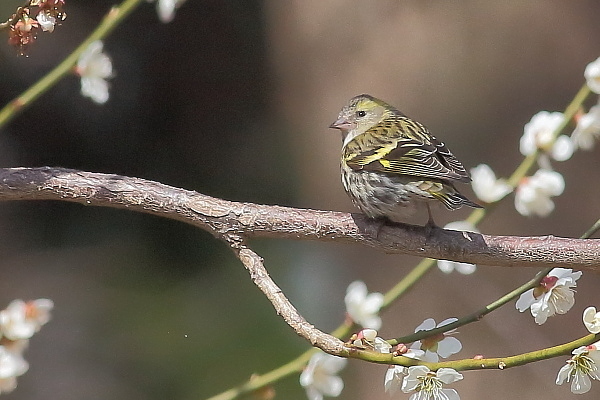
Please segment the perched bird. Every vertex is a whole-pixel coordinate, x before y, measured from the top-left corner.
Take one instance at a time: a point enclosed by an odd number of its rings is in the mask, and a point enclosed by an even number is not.
[[[457,209],[464,205],[477,208],[482,208],[457,191],[453,182],[471,182],[469,175],[463,166],[444,144],[429,132],[427,128],[420,123],[411,119],[392,106],[367,94],[363,94],[352,98],[339,114],[338,119],[329,127],[341,130],[343,142],[341,164],[342,184],[353,202],[363,213],[372,218],[384,217],[395,222],[403,222],[421,206],[426,205],[429,214],[428,226],[435,226],[430,209],[430,203],[441,203],[451,210]]]

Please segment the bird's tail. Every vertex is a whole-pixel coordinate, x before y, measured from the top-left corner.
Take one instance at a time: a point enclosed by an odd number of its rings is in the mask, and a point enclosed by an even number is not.
[[[457,192],[457,194],[461,197],[462,201],[462,204],[465,205],[469,206],[473,208],[484,208],[484,207],[468,199],[468,198],[461,194]]]
[[[470,200],[459,192],[452,186],[445,186],[446,190],[439,192],[429,192],[444,204],[448,209],[453,210],[457,209],[464,205],[466,205],[475,208],[482,208],[484,207]]]

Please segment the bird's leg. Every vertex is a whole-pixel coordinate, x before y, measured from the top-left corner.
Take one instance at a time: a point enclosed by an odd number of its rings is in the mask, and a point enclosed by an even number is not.
[[[382,228],[387,223],[388,219],[384,217],[381,217],[377,218],[371,218],[372,224],[369,224],[366,230],[366,233],[370,236],[378,240],[379,239],[379,235]]]
[[[426,235],[426,239],[431,237],[434,230],[438,228],[434,221],[431,209],[429,203],[426,203],[426,205],[428,213],[428,220],[425,226],[424,226]]]

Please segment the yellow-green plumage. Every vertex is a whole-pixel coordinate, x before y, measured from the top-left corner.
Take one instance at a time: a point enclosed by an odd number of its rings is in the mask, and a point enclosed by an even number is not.
[[[429,133],[425,126],[409,118],[392,106],[369,95],[361,95],[353,98],[341,111],[337,121],[330,126],[341,131],[343,140],[341,168],[343,185],[355,205],[371,218],[385,217],[396,222],[403,222],[421,205],[427,205],[431,202],[440,202],[450,209],[456,209],[464,205],[480,207],[458,192],[454,186],[454,181],[470,183],[470,177],[463,166],[440,140]]]

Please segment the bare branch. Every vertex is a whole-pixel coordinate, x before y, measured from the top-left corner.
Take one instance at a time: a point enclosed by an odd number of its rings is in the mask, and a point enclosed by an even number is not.
[[[436,229],[429,233],[422,227],[400,224],[380,226],[363,215],[232,202],[142,179],[56,168],[18,168],[0,169],[0,200],[54,200],[75,202],[86,205],[121,208],[157,215],[186,222],[206,230],[215,236],[227,240],[232,237],[264,237],[360,243],[392,253],[399,253],[487,265],[510,267],[547,267],[558,266],[586,270],[600,271],[600,239],[577,239],[552,237],[526,237],[494,236]],[[379,232],[375,237],[368,232]]]
[[[265,295],[273,305],[276,311],[286,322],[291,327],[295,330],[298,335],[306,339],[314,346],[316,346],[329,353],[339,355],[343,354],[344,347],[344,343],[340,340],[317,329],[312,325],[306,321],[286,297],[281,290],[270,277],[263,263],[263,259],[245,245],[241,244],[240,246],[232,246],[232,248],[245,267],[249,272],[252,280],[255,284]],[[233,242],[237,242],[236,238]]]

